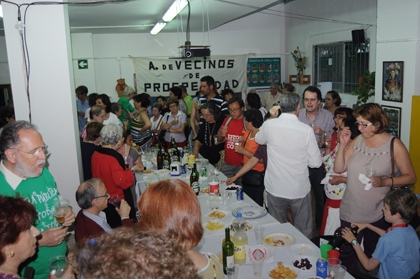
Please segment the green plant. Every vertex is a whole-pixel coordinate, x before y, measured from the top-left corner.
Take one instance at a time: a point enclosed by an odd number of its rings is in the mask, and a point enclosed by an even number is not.
[[[357,96],[357,100],[356,105],[360,105],[366,103],[370,97],[374,96],[375,94],[375,72],[371,72],[368,70],[366,70],[365,74],[355,91],[351,94]]]

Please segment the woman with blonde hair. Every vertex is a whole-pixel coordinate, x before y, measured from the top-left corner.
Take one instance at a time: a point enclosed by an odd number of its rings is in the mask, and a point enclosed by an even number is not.
[[[223,270],[216,255],[208,253],[203,254],[192,249],[199,243],[203,236],[203,228],[201,218],[201,211],[198,199],[191,187],[186,183],[179,179],[172,179],[160,181],[150,186],[141,196],[138,205],[141,217],[137,227],[144,231],[154,231],[167,236],[180,245],[186,250],[189,257],[193,262],[198,270],[198,274],[205,279],[220,279],[224,278]]]

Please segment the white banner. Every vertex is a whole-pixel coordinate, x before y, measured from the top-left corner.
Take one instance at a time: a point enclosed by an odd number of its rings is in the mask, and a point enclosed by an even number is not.
[[[195,58],[175,59],[170,59],[136,58],[132,57],[137,79],[137,89],[139,93],[145,92],[153,96],[168,95],[170,87],[183,85],[187,88],[187,92],[194,96],[196,91],[200,90],[200,79],[204,76],[212,76],[215,80],[218,92],[223,89],[229,88],[236,92],[241,92],[246,90],[247,86],[246,74],[248,55],[239,55],[237,56],[215,56]]]

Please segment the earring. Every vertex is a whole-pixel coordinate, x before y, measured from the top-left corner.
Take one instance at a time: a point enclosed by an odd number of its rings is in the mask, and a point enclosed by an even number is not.
[[[8,256],[10,258],[14,257],[15,254],[14,251],[11,251]]]

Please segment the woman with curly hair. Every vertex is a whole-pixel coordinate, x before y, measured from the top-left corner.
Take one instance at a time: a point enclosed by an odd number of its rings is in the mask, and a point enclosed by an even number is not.
[[[143,232],[134,230],[130,228],[121,228],[111,235],[105,234],[92,240],[79,249],[76,257],[81,275],[86,279],[94,279],[98,278],[107,279],[121,278],[140,279],[146,278],[155,279],[200,279],[193,262],[188,258],[185,251],[182,247],[175,243],[167,236],[159,234],[155,232]]]
[[[200,275],[205,279],[220,279],[224,278],[223,270],[218,259],[214,254],[198,252],[192,249],[198,245],[203,236],[203,228],[201,220],[201,211],[198,199],[191,187],[186,183],[179,179],[171,179],[157,182],[149,187],[141,196],[138,205],[141,217],[138,226],[142,231],[153,231],[167,236],[173,241],[182,246],[187,252],[188,257],[192,260]]]

